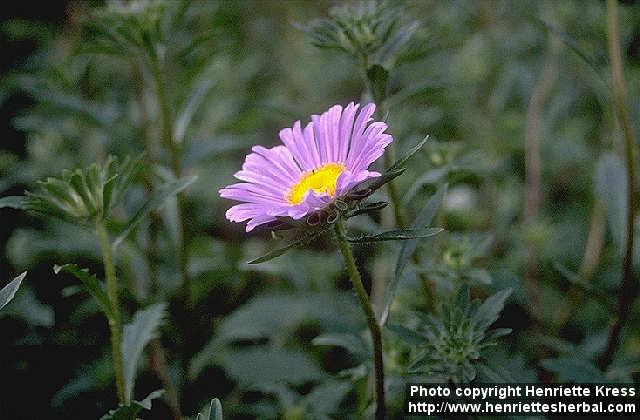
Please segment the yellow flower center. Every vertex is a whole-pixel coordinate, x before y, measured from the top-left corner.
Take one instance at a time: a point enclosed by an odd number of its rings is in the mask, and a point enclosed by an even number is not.
[[[344,170],[344,166],[340,163],[329,163],[311,171],[304,173],[301,178],[290,190],[286,195],[287,201],[292,205],[297,205],[301,203],[307,191],[312,190],[316,193],[324,193],[332,197],[335,193],[337,180],[340,175]]]

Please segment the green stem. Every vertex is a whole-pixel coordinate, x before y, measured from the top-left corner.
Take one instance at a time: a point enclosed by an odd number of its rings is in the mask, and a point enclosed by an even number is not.
[[[607,28],[608,50],[612,80],[613,99],[624,136],[625,142],[624,150],[626,159],[627,181],[627,225],[625,251],[622,267],[622,278],[619,292],[617,313],[610,330],[606,346],[603,352],[598,359],[598,365],[604,372],[610,364],[620,343],[620,336],[622,328],[628,318],[631,307],[638,294],[639,286],[638,281],[634,278],[633,267],[634,232],[634,220],[636,205],[635,162],[635,154],[633,134],[628,109],[624,83],[622,57],[620,47],[620,39],[618,25],[617,0],[608,0],[606,9],[607,15]]]
[[[161,117],[162,135],[162,142],[169,151],[171,163],[171,167],[174,177],[180,178],[182,171],[181,164],[182,150],[173,137],[173,120],[167,96],[165,82],[162,77],[160,66],[156,57],[151,64],[151,70],[157,89],[157,94]],[[184,198],[182,193],[178,193],[176,197],[177,203],[177,217],[178,221],[176,243],[177,255],[182,286],[182,297],[185,305],[189,307],[190,301],[190,291],[191,287],[187,269],[187,259],[185,233],[184,204]]]
[[[356,265],[355,260],[350,247],[346,239],[344,226],[342,220],[338,219],[335,223],[334,228],[339,247],[344,258],[348,273],[354,288],[358,296],[362,309],[366,316],[369,329],[372,337],[375,384],[376,419],[381,420],[385,418],[384,374],[382,354],[382,345],[381,330],[370,302],[366,291],[362,283],[361,277]]]
[[[96,224],[96,231],[99,237],[101,244],[103,256],[103,262],[105,273],[107,288],[107,295],[114,315],[108,318],[111,335],[111,341],[115,376],[117,393],[119,404],[124,405],[128,403],[125,393],[124,378],[121,343],[121,325],[120,312],[118,300],[118,288],[113,260],[111,250],[111,244],[103,221],[99,220]]]

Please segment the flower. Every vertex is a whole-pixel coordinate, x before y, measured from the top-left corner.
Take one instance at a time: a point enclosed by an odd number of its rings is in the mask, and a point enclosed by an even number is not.
[[[234,177],[244,182],[229,185],[219,191],[221,197],[243,202],[230,208],[225,215],[232,222],[243,222],[248,220],[246,231],[250,231],[257,226],[275,221],[279,217],[298,219],[326,207],[336,199],[343,196],[358,184],[369,178],[380,176],[378,172],[368,170],[369,166],[383,155],[386,146],[393,140],[391,135],[384,133],[387,128],[387,123],[372,121],[375,106],[372,102],[359,109],[360,105],[352,102],[344,108],[337,104],[321,115],[313,115],[310,122],[302,129],[300,121],[294,122],[293,127],[281,130],[279,135],[283,144],[270,148],[255,146],[246,158],[242,168]]]

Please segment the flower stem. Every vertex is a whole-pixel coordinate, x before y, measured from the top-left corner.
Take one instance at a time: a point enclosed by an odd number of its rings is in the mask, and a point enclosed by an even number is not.
[[[118,299],[118,290],[114,264],[111,251],[111,244],[103,221],[99,220],[96,224],[96,231],[99,237],[101,244],[103,256],[103,262],[105,273],[107,288],[107,294],[112,310],[113,315],[108,319],[111,335],[111,341],[115,376],[117,393],[119,404],[123,405],[128,403],[125,393],[124,378],[121,343],[121,323]]]
[[[624,83],[623,68],[620,46],[620,38],[619,34],[617,0],[608,0],[606,8],[607,24],[608,51],[611,71],[614,103],[622,129],[624,135],[627,177],[627,218],[625,251],[622,268],[622,277],[619,292],[617,313],[611,327],[605,349],[598,359],[598,364],[601,370],[606,370],[612,361],[616,351],[619,346],[622,327],[629,317],[629,312],[640,288],[637,279],[634,279],[633,266],[634,232],[634,220],[636,205],[635,164],[635,154],[633,134],[628,109]]]
[[[339,218],[335,223],[334,229],[340,250],[344,258],[347,269],[350,279],[357,294],[362,308],[366,316],[369,329],[372,337],[375,384],[376,419],[380,420],[385,418],[384,375],[382,353],[382,347],[381,330],[370,302],[366,291],[362,283],[361,277],[356,265],[353,254],[345,236],[345,229],[342,220]]]

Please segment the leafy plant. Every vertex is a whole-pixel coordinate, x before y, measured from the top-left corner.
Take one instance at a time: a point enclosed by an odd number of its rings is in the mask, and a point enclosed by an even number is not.
[[[494,294],[481,303],[470,300],[468,288],[462,288],[455,298],[441,308],[442,319],[428,314],[415,313],[418,323],[412,329],[396,324],[389,324],[388,328],[420,352],[412,360],[408,371],[414,373],[423,373],[444,382],[465,383],[475,379],[479,369],[489,369],[482,355],[487,347],[498,345],[496,339],[510,333],[512,329],[504,328],[489,330],[490,326],[497,320],[511,291],[508,289]]]

